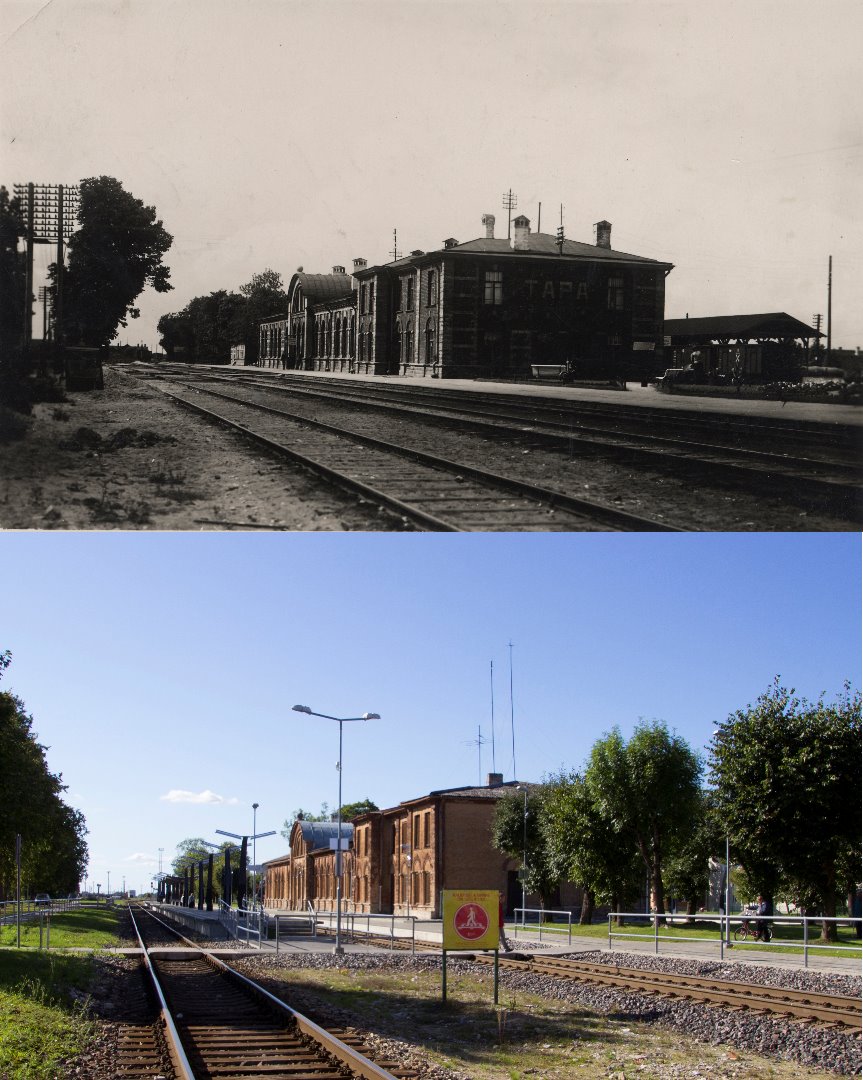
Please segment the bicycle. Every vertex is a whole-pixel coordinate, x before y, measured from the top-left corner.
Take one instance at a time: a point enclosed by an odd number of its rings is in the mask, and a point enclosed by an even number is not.
[[[744,917],[742,923],[735,928],[734,935],[736,941],[744,941],[750,938],[757,941],[763,941],[768,944],[772,938],[772,931],[766,923],[756,923],[752,926],[748,919]]]

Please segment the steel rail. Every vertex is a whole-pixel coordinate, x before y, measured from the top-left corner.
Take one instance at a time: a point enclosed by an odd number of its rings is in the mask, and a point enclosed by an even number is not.
[[[145,965],[151,979],[159,1004],[161,1018],[164,1026],[169,1054],[177,1074],[176,1080],[195,1080],[195,1075],[184,1049],[173,1017],[140,930],[130,905],[129,913],[142,953]]]
[[[559,508],[601,524],[622,530],[674,532],[684,531],[668,524],[637,516],[554,490],[541,487],[417,450],[356,433],[316,420],[259,403],[246,401],[208,388],[197,388],[197,392],[205,393],[241,406],[280,417],[389,454],[407,458],[428,467],[470,478],[481,484],[504,489],[548,508]],[[367,497],[384,502],[406,517],[425,521],[433,529],[444,531],[463,531],[457,526],[435,517],[334,470],[240,424],[163,388],[163,394],[176,402],[230,427],[264,445],[290,457],[312,470],[322,474],[340,485],[354,487]]]
[[[666,436],[608,428],[570,427],[558,420],[497,413],[483,407],[482,394],[472,406],[437,401],[431,405],[416,400],[425,395],[411,387],[386,387],[387,396],[395,394],[402,400],[386,401],[375,395],[375,388],[340,382],[334,385],[312,386],[270,380],[262,384],[256,380],[253,388],[329,400],[337,404],[444,421],[451,420],[474,431],[510,434],[514,438],[534,437],[551,450],[563,450],[577,445],[606,457],[666,470],[673,464],[690,471],[707,472],[720,480],[735,479],[786,486],[796,493],[800,483],[808,486],[810,495],[839,503],[851,501],[850,511],[860,513],[853,503],[859,492],[860,467],[855,463],[790,455],[714,442],[701,442],[679,436]],[[236,383],[237,377],[214,373],[184,373],[185,378],[206,382]],[[550,401],[538,407],[547,412],[559,412],[561,407]],[[519,409],[519,402],[504,402],[509,409]],[[833,471],[835,478],[813,474]]]
[[[263,1002],[280,1017],[296,1027],[299,1032],[350,1070],[351,1075],[366,1080],[399,1080],[395,1074],[378,1065],[335,1035],[308,1018],[252,980],[191,940],[150,911],[146,911],[148,915],[198,954],[199,959],[224,976],[233,984],[237,984]],[[139,931],[138,936],[149,960],[149,951],[144,944]],[[196,1080],[189,1066],[188,1080]],[[409,1075],[416,1075],[409,1070]]]

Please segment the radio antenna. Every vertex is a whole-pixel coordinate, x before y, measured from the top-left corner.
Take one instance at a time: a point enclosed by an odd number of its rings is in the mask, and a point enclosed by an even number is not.
[[[493,659],[490,663],[490,686],[491,708],[491,729],[492,735],[491,739],[492,751],[492,771],[496,773],[495,738],[494,709],[493,669]]]
[[[513,677],[512,654],[513,644],[509,641],[510,673],[510,689],[511,711],[512,750],[513,781],[517,779],[515,747],[514,707],[513,688]]]

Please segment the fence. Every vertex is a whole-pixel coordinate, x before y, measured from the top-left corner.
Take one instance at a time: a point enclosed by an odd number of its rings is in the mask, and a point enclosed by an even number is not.
[[[515,908],[514,913],[516,920],[513,932],[513,937],[518,938],[519,921],[517,917],[521,912],[521,930],[525,931],[530,928],[533,936],[533,922],[526,923],[526,915],[537,915],[537,927],[540,941],[541,942],[544,928],[547,935],[558,937],[564,933],[563,929],[557,929],[543,926],[547,917],[564,916],[567,923],[567,943],[572,944],[572,911],[560,910],[521,908]]]
[[[378,914],[355,912],[346,912],[343,909],[341,918],[343,936],[356,939],[357,933],[371,935],[371,921],[390,922],[390,947],[393,948],[396,936],[410,939],[412,953],[416,952],[416,931],[417,917],[410,915]],[[312,909],[310,904],[310,909],[315,919],[325,925],[327,929],[332,930],[336,919],[336,910]],[[395,930],[397,920],[400,924],[409,923],[408,932],[396,935]],[[364,932],[361,925],[365,920],[366,927]]]
[[[818,944],[810,942],[809,929],[812,924],[820,925],[826,922],[846,925],[854,921],[847,918],[831,918],[816,916],[795,916],[785,915],[759,916],[745,913],[735,916],[700,914],[696,916],[685,915],[608,912],[608,948],[612,948],[612,938],[653,940],[655,954],[659,954],[660,924],[684,924],[695,921],[716,924],[720,959],[725,959],[725,951],[743,943],[730,940],[733,934],[745,923],[750,924],[762,922],[770,923],[774,933],[770,942],[758,941],[758,947],[766,949],[789,948],[802,950],[804,967],[808,967],[809,953],[814,950],[834,950],[859,955],[860,946],[835,944]],[[612,922],[615,918],[652,924],[652,932],[646,934],[612,929]],[[776,937],[777,927],[782,926],[803,925],[803,941]],[[675,933],[673,937],[664,939],[675,944],[682,942],[706,942],[704,936],[687,936]]]
[[[257,937],[259,950],[263,941],[269,936],[269,917],[262,908],[250,909],[235,909],[226,904],[224,900],[220,899],[220,920],[234,939],[239,940],[241,935],[245,935],[247,945],[251,937]]]

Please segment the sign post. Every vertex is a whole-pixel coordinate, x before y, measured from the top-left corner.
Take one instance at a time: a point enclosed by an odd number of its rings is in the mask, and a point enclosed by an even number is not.
[[[443,917],[442,955],[442,1000],[446,1000],[447,993],[446,980],[446,960],[448,951],[495,950],[494,1004],[498,1004],[499,893],[494,890],[442,890],[441,908]]]

